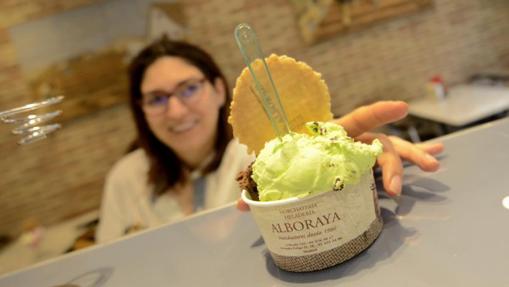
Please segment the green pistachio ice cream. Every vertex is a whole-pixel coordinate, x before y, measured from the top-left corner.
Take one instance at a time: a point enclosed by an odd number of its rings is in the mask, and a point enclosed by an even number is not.
[[[305,124],[312,135],[305,134],[291,133],[281,138],[276,138],[266,143],[264,148],[260,152],[252,168],[253,172],[252,177],[257,185],[260,201],[271,201],[294,197],[302,198],[308,195],[335,190],[341,190],[345,185],[356,184],[364,173],[368,172],[373,166],[377,157],[382,151],[382,145],[380,141],[376,140],[369,144],[358,142],[347,136],[346,131],[339,125],[327,122],[310,122]]]

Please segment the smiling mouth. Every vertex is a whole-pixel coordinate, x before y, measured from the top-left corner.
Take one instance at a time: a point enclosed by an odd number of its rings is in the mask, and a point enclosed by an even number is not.
[[[198,120],[194,120],[190,121],[184,122],[183,123],[173,126],[169,127],[170,132],[175,133],[183,133],[188,131],[192,129],[198,122]]]

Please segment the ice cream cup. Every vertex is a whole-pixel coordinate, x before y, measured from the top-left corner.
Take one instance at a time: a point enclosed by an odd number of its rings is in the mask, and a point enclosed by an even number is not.
[[[302,198],[291,198],[277,201],[263,202],[251,200],[248,192],[244,190],[241,197],[249,206],[267,247],[276,265],[282,269],[295,272],[303,272],[319,270],[339,264],[355,256],[371,245],[376,240],[382,229],[383,223],[380,216],[375,186],[372,173],[368,172],[362,176],[358,184],[345,186],[342,190],[324,192]]]

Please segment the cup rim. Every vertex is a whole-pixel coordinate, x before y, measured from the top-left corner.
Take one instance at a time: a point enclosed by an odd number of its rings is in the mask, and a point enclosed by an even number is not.
[[[251,199],[247,190],[243,189],[241,193],[241,199],[250,206],[262,207],[266,208],[287,205],[293,203],[305,201],[309,200],[309,199],[321,196],[324,196],[334,191],[330,191],[320,192],[316,194],[307,196],[302,198],[294,197],[279,200],[271,201],[256,201]]]

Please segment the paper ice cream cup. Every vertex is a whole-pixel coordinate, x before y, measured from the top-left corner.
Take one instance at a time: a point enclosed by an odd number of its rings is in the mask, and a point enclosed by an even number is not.
[[[244,190],[241,197],[249,206],[267,247],[276,265],[282,269],[295,272],[303,272],[319,270],[339,264],[355,256],[371,245],[381,232],[383,224],[380,215],[373,175],[369,172],[362,176],[358,184],[345,186],[342,190],[325,192],[303,198],[291,198],[277,201],[263,202],[251,200],[248,192]]]

